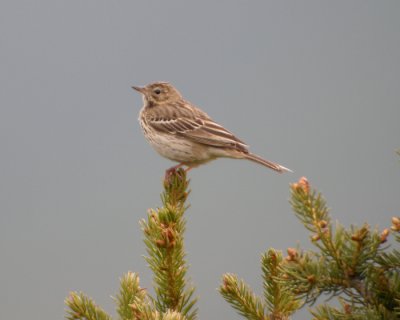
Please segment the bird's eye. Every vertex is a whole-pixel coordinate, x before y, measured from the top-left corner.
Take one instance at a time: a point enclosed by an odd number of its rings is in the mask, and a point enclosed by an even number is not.
[[[154,89],[154,93],[158,95],[161,93],[161,90],[157,88],[158,89]]]

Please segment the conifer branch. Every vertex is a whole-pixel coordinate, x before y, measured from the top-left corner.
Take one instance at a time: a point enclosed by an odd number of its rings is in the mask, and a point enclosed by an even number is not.
[[[391,229],[395,237],[395,239],[399,244],[400,242],[400,217],[392,217],[392,224]]]
[[[141,225],[145,235],[145,242],[147,249],[148,256],[145,258],[154,274],[153,280],[154,280],[156,296],[155,303],[156,309],[163,314],[169,310],[180,312],[188,319],[196,319],[197,309],[193,308],[197,299],[193,297],[194,287],[187,285],[186,273],[188,268],[185,258],[184,244],[183,241],[186,221],[183,215],[186,209],[185,202],[189,193],[187,190],[188,186],[185,170],[180,170],[168,176],[164,182],[164,192],[162,196],[163,207],[156,210],[149,210],[147,221],[142,220]]]
[[[163,313],[162,320],[186,320],[187,318],[182,315],[182,314],[175,311],[168,310],[164,315]]]
[[[261,300],[261,299],[254,294],[249,287],[243,280],[239,280],[236,275],[230,274],[225,274],[223,277],[223,282],[219,289],[219,291],[226,301],[242,315],[247,319],[256,320],[262,320],[269,319],[265,313],[265,304]]]
[[[188,319],[181,314],[181,313],[174,311],[168,310],[164,313],[162,313],[156,310],[152,309],[148,306],[143,306],[143,308],[141,308],[140,313],[137,313],[135,317],[131,319],[138,320],[186,320]]]
[[[389,234],[389,229],[385,229],[380,233],[376,230],[371,231],[367,224],[359,228],[353,226],[348,230],[337,224],[335,231],[331,224],[326,206],[320,194],[311,189],[306,178],[301,178],[299,182],[291,185],[292,195],[291,202],[296,215],[306,228],[312,232],[311,239],[321,252],[288,252],[287,264],[282,264],[282,272],[284,276],[279,280],[295,293],[305,299],[306,303],[314,303],[319,296],[324,293],[343,296],[343,300],[351,304],[353,310],[363,310],[358,313],[363,317],[367,314],[386,314],[391,319],[398,305],[400,284],[399,273],[400,254],[395,248],[392,252],[384,252],[388,248],[383,245],[386,241]],[[335,313],[343,317],[343,312],[329,306],[321,306],[317,311],[324,316],[335,318]],[[396,230],[397,221],[400,230],[400,222],[394,218],[392,230]]]
[[[394,270],[400,270],[400,251],[395,249],[391,251],[393,252],[384,252],[380,255],[375,258],[375,261],[383,268],[388,271],[393,269]]]
[[[374,308],[364,307],[360,308],[346,303],[345,301],[341,300],[342,309],[337,308],[324,304],[317,306],[314,310],[310,310],[310,313],[315,317],[312,319],[319,320],[325,320],[329,319],[336,320],[380,320],[385,319],[389,320],[394,319],[391,314],[384,310],[385,309],[380,310],[372,309]]]
[[[142,289],[139,284],[139,276],[135,273],[129,272],[123,276],[120,281],[120,290],[118,294],[115,299],[117,303],[117,311],[121,319],[125,320],[129,320],[133,319],[140,318],[141,310],[147,305],[149,305],[148,298],[145,289]]]
[[[283,262],[282,253],[271,249],[262,255],[262,265],[263,277],[264,295],[267,306],[270,313],[270,319],[282,319],[287,318],[298,309],[301,307],[302,302],[290,292],[283,283],[278,280],[281,275],[282,277],[280,265]]]
[[[164,191],[162,195],[163,208],[148,211],[148,221],[142,220],[141,225],[145,235],[144,241],[146,245],[148,254],[147,261],[154,274],[156,298],[152,298],[139,284],[139,276],[135,273],[129,272],[120,279],[120,289],[115,299],[117,306],[117,312],[121,320],[196,320],[197,312],[195,305],[197,298],[193,297],[194,287],[188,285],[186,275],[188,267],[185,258],[183,239],[186,222],[183,215],[186,209],[185,202],[188,196],[188,181],[184,170],[179,170],[167,176],[164,182]],[[71,320],[80,319],[95,320],[111,320],[111,317],[107,314],[90,299],[83,294],[72,292],[65,302],[69,308],[66,317]]]
[[[71,292],[65,301],[66,305],[71,309],[67,311],[66,318],[70,320],[84,319],[89,320],[111,320],[112,318],[104,311],[100,307],[95,304],[93,300],[82,293]]]

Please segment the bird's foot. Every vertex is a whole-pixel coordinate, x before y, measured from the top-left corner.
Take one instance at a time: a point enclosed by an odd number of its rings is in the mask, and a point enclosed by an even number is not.
[[[179,163],[179,164],[170,168],[165,171],[165,180],[169,180],[172,175],[176,174],[178,169],[185,165],[184,163]],[[185,172],[187,172],[190,167],[187,169],[185,169]]]

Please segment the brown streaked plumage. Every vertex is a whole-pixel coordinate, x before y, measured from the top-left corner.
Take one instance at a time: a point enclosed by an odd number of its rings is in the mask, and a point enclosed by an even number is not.
[[[139,116],[139,121],[143,130],[145,137],[159,154],[171,160],[179,162],[177,166],[172,167],[168,171],[174,170],[185,164],[189,169],[218,158],[223,157],[239,159],[247,159],[265,166],[281,173],[291,170],[273,162],[264,159],[248,151],[248,146],[223,127],[214,121],[204,112],[185,100],[179,92],[170,84],[166,82],[156,82],[143,87],[131,87],[142,94],[144,103]]]

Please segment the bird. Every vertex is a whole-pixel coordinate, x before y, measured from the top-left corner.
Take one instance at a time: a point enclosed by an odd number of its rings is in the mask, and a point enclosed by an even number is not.
[[[152,147],[162,156],[179,163],[165,171],[167,175],[186,165],[186,171],[219,158],[247,159],[271,169],[279,173],[289,172],[293,171],[279,164],[265,159],[249,151],[248,145],[238,138],[232,133],[216,122],[206,113],[183,98],[181,94],[174,86],[167,82],[154,82],[142,87],[132,85],[132,88],[140,93],[143,99],[143,106],[140,111],[138,119],[145,137]]]

